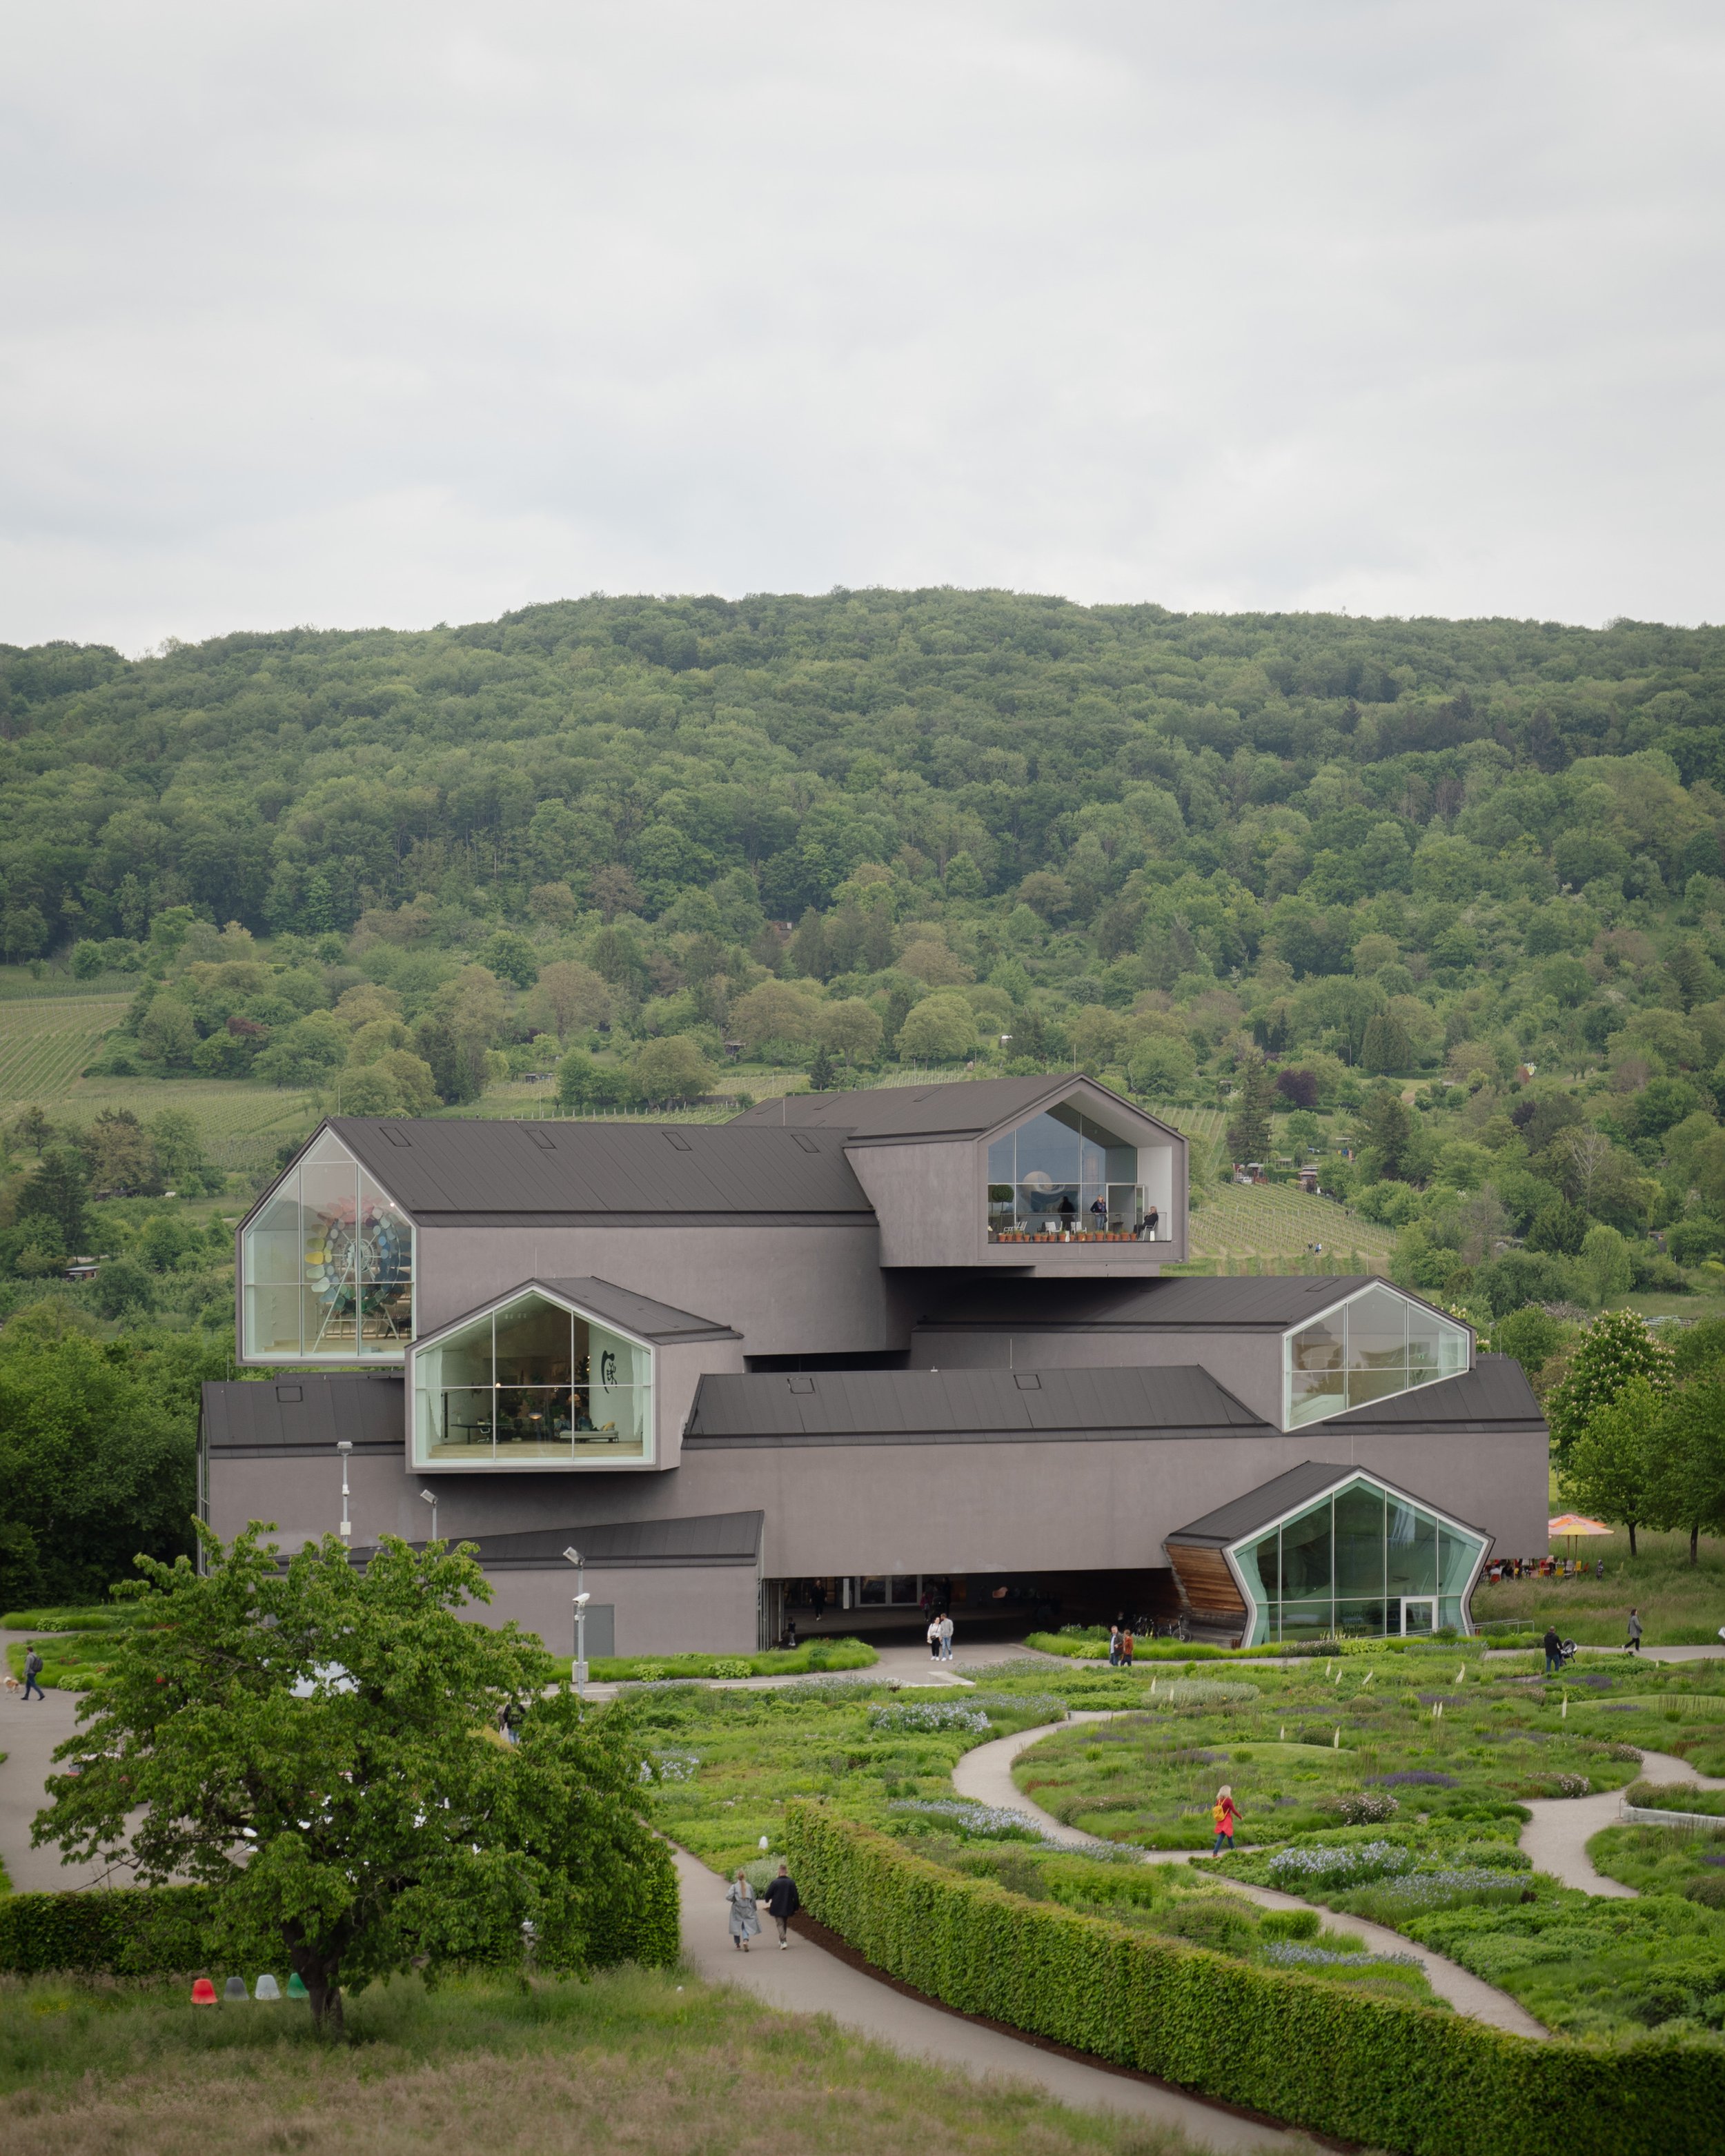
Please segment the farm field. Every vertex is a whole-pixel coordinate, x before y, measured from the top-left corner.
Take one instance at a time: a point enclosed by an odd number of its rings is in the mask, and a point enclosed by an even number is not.
[[[102,996],[10,997],[0,1002],[0,1107],[34,1103],[51,1115],[94,1055],[100,1039],[125,1015],[131,997],[110,993]]]
[[[1205,1188],[1201,1208],[1190,1215],[1190,1247],[1194,1259],[1226,1266],[1242,1260],[1299,1260],[1295,1270],[1387,1273],[1394,1239],[1392,1232],[1348,1210],[1335,1202],[1286,1186],[1247,1186],[1228,1184]],[[1322,1245],[1323,1265],[1308,1250],[1312,1244]]]

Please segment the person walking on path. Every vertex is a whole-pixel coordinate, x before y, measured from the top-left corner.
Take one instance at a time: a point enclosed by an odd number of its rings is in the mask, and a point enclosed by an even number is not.
[[[1562,1645],[1554,1625],[1548,1625],[1542,1642],[1545,1660],[1545,1675],[1560,1674],[1563,1667]]]
[[[1122,1657],[1122,1639],[1118,1625],[1111,1627],[1108,1660],[1110,1666],[1119,1666]]]
[[[33,1645],[28,1650],[23,1665],[25,1681],[22,1701],[28,1702],[33,1686],[38,1700],[45,1702],[45,1694],[39,1684],[39,1677],[44,1666],[43,1659]]]
[[[1627,1637],[1624,1651],[1639,1655],[1644,1628],[1635,1605],[1630,1607],[1626,1623]]]
[[[948,1610],[941,1618],[939,1626],[940,1645],[939,1660],[950,1663],[952,1659],[952,1645],[955,1629],[951,1614]]]
[[[727,1892],[726,1899],[730,1905],[729,1928],[734,1948],[747,1953],[749,1940],[759,1934],[760,1928],[755,1894],[744,1871],[739,1870]]]
[[[776,1922],[781,1951],[788,1946],[788,1925],[801,1904],[795,1882],[789,1877],[787,1863],[781,1861],[777,1876],[769,1885],[765,1898],[768,1909]]]
[[[942,1654],[942,1630],[941,1620],[938,1615],[934,1615],[929,1621],[926,1636],[932,1659],[940,1660]]]
[[[1234,1837],[1237,1815],[1230,1785],[1222,1785],[1212,1812],[1216,1833],[1212,1855],[1220,1853],[1224,1846],[1231,1852],[1235,1847]]]
[[[1120,1654],[1121,1666],[1128,1669],[1132,1666],[1135,1650],[1135,1637],[1129,1626],[1122,1632],[1120,1641]]]

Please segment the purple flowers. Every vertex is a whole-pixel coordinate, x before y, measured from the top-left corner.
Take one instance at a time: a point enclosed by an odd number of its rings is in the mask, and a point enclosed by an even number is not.
[[[1416,1785],[1439,1788],[1451,1788],[1458,1786],[1456,1778],[1436,1770],[1406,1770],[1370,1778],[1370,1785],[1387,1788]]]

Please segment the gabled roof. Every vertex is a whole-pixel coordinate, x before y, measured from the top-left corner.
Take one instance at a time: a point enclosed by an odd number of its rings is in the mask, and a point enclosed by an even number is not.
[[[1473,1430],[1545,1427],[1543,1412],[1519,1361],[1506,1355],[1479,1355],[1471,1370],[1409,1390],[1325,1419],[1322,1428],[1350,1430],[1441,1426]]]
[[[1224,1504],[1194,1522],[1164,1537],[1164,1546],[1196,1544],[1222,1548],[1247,1537],[1354,1479],[1361,1479],[1480,1535],[1485,1533],[1432,1502],[1408,1491],[1373,1471],[1351,1465],[1307,1460]]]
[[[1222,1277],[1178,1276],[1138,1281],[985,1280],[969,1283],[920,1320],[919,1330],[1168,1330],[1247,1329],[1281,1332],[1314,1317],[1357,1291],[1377,1283],[1372,1276]]]
[[[834,1134],[756,1127],[457,1119],[341,1118],[326,1126],[416,1222],[424,1225],[575,1224],[619,1217],[698,1224],[743,1219],[777,1222],[868,1219],[873,1213]]]
[[[340,1440],[352,1443],[356,1452],[385,1450],[400,1454],[405,1440],[403,1383],[399,1373],[377,1373],[285,1372],[267,1373],[261,1378],[205,1383],[202,1389],[202,1426],[205,1444],[213,1451],[331,1450]]]
[[[755,1446],[1134,1439],[1275,1435],[1271,1429],[1199,1367],[1158,1368],[828,1372],[809,1374],[706,1375],[701,1378],[685,1431],[685,1451],[702,1445]]]
[[[1076,1094],[1090,1094],[1102,1113],[1111,1106],[1178,1139],[1179,1133],[1096,1081],[1069,1072],[916,1086],[884,1086],[845,1092],[798,1094],[758,1102],[726,1127],[772,1127],[841,1131],[855,1143],[927,1139],[973,1140]]]
[[[725,1322],[685,1312],[597,1277],[532,1277],[519,1282],[421,1336],[414,1346],[421,1349],[467,1325],[485,1312],[495,1310],[532,1291],[543,1291],[555,1299],[578,1306],[585,1313],[614,1323],[628,1334],[655,1345],[742,1337]]]

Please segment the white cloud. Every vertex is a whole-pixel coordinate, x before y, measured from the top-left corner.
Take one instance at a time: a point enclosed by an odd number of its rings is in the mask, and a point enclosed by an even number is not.
[[[1719,615],[1722,285],[1717,268],[1725,23],[1706,6],[1270,0],[1219,8],[1128,4],[566,5],[76,4],[8,18],[0,74],[0,637],[101,637],[125,645],[297,621],[419,624],[587,589],[822,589],[833,583],[988,583],[1165,604],[1697,619]]]

